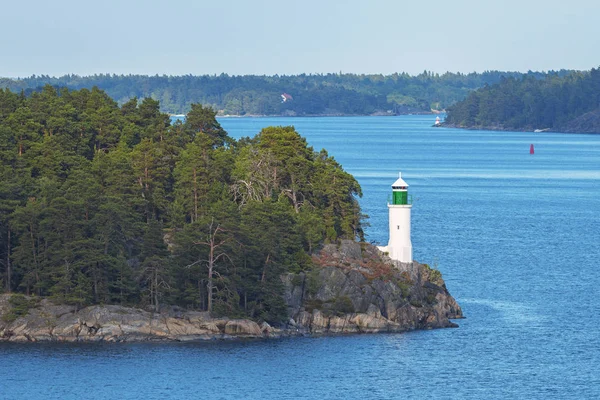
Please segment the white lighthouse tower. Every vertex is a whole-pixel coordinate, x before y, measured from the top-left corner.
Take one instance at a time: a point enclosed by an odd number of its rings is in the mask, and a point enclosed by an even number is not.
[[[413,262],[412,254],[411,233],[411,211],[412,205],[407,191],[408,185],[402,178],[399,172],[399,177],[392,185],[392,202],[388,203],[389,217],[389,244],[385,247],[380,247],[380,250],[388,253],[391,259],[406,263]]]

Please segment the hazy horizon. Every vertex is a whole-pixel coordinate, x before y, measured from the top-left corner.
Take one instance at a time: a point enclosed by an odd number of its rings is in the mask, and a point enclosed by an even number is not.
[[[155,0],[105,1],[101,3],[87,4],[70,0],[51,2],[30,0],[25,11],[21,4],[12,2],[3,6],[5,18],[0,26],[0,43],[4,56],[0,66],[0,77],[23,78],[33,75],[62,76],[68,74],[83,76],[98,74],[169,75],[283,75],[345,73],[390,75],[395,72],[416,75],[426,70],[436,73],[455,72],[513,71],[588,70],[600,64],[594,52],[600,32],[596,20],[600,10],[600,3],[589,0],[573,0],[568,3],[556,0],[507,0],[501,3],[483,4],[477,0],[433,1],[426,3],[374,0],[368,3],[356,0],[307,1],[300,3],[284,3],[272,0],[249,2],[233,0],[225,5],[207,1],[175,0],[168,5]]]
[[[37,74],[37,73],[27,76],[19,76],[15,77],[5,76],[0,76],[0,78],[4,78],[18,80],[22,80],[29,79],[33,77],[47,76],[51,78],[60,78],[66,76],[88,77],[96,75],[137,76],[144,76],[153,77],[158,76],[175,77],[192,76],[196,77],[205,76],[217,76],[224,74],[233,77],[256,76],[258,77],[263,76],[267,77],[280,76],[318,75],[339,74],[349,74],[361,76],[362,75],[366,76],[375,75],[389,76],[396,73],[399,75],[405,73],[405,71],[397,71],[389,73],[380,73],[376,72],[372,73],[339,71],[337,72],[329,71],[327,72],[306,72],[295,74],[229,74],[225,72],[217,73],[195,74],[181,74],[177,75],[171,74],[142,74],[124,73],[102,72],[86,75],[72,73],[68,73],[60,75],[52,75],[43,73]],[[488,72],[525,73],[531,72],[536,73],[540,73],[559,72],[560,70],[579,71],[588,71],[592,68],[600,68],[600,63],[585,70],[569,69],[564,68],[552,70],[533,70],[519,71],[497,70],[473,71],[466,72],[464,71],[448,71],[440,72],[427,70],[427,72],[442,75],[449,73],[467,75],[473,73],[480,74]],[[413,74],[406,72],[411,76],[417,76],[425,71]]]

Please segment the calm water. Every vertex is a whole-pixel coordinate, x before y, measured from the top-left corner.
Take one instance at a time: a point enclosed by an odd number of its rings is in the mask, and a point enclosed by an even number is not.
[[[414,198],[412,239],[415,259],[439,266],[451,292],[461,304],[467,319],[459,321],[460,328],[403,334],[291,339],[237,343],[90,345],[0,345],[0,399],[43,398],[59,399],[104,398],[126,399],[235,398],[271,399],[418,398],[600,398],[600,297],[597,289],[600,285],[600,135],[567,135],[430,129],[434,119],[431,115],[392,117],[221,119],[221,123],[233,137],[252,136],[267,125],[294,125],[316,149],[325,148],[361,183],[364,193],[361,203],[369,217],[368,240],[387,243],[387,194],[400,169]],[[532,142],[537,154],[528,154]]]

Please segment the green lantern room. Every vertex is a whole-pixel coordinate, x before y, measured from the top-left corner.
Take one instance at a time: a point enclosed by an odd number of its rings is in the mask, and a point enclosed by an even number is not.
[[[401,178],[401,174],[399,174],[399,178],[392,184],[392,205],[405,205],[409,204],[409,199],[407,190],[409,185]]]

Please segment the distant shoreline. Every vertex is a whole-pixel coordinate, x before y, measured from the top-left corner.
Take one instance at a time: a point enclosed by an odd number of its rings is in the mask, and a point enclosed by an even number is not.
[[[463,126],[452,124],[443,123],[438,127],[443,128],[473,130],[499,131],[510,132],[519,132],[540,133],[551,133],[574,134],[600,134],[600,132],[571,131],[549,128],[541,129],[537,132],[535,128],[507,128],[500,126]]]
[[[269,115],[261,114],[255,114],[233,115],[229,114],[221,115],[217,114],[216,118],[307,118],[330,117],[390,117],[410,115],[437,115],[440,113],[422,111],[424,112],[391,114],[386,113],[364,114],[320,114],[300,115],[278,114]],[[185,118],[186,114],[176,114],[166,113],[171,117]]]

